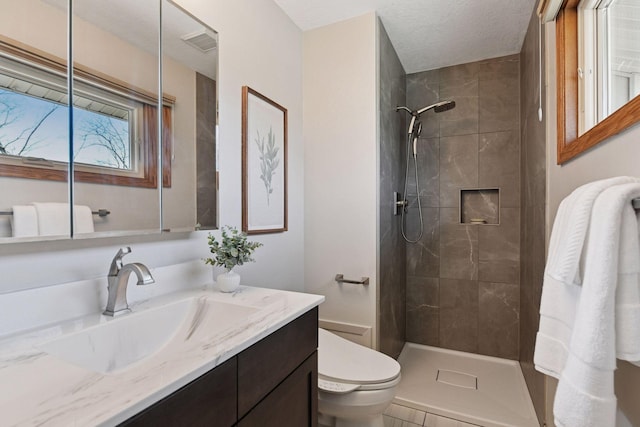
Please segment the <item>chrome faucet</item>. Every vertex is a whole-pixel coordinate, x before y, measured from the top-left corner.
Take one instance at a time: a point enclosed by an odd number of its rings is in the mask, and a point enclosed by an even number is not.
[[[144,285],[151,284],[155,282],[150,272],[146,266],[140,263],[131,263],[123,265],[122,258],[131,252],[131,247],[122,247],[113,259],[108,274],[108,299],[106,308],[103,315],[114,316],[126,313],[130,311],[126,297],[126,293],[129,277],[132,272],[138,277],[137,285]]]

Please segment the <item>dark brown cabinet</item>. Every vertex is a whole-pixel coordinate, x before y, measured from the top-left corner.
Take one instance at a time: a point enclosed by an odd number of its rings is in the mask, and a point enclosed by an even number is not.
[[[317,353],[313,353],[310,357],[269,394],[245,416],[238,422],[238,427],[288,427],[317,426]]]
[[[138,414],[120,425],[130,427],[167,426],[233,426],[237,419],[237,359],[234,357]]]
[[[121,424],[123,426],[167,426],[252,427],[290,427],[317,426],[317,369],[318,311],[316,307],[187,385]]]

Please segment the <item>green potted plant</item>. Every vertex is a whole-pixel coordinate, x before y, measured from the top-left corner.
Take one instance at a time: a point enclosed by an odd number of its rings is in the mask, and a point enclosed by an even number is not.
[[[210,265],[224,267],[226,272],[218,275],[216,279],[219,289],[223,292],[232,292],[240,285],[240,275],[232,270],[235,266],[254,261],[251,257],[252,253],[258,248],[263,246],[262,243],[248,241],[246,234],[239,231],[234,227],[224,226],[221,230],[222,238],[220,242],[211,234],[208,235],[208,244],[213,257],[204,259],[205,263]]]

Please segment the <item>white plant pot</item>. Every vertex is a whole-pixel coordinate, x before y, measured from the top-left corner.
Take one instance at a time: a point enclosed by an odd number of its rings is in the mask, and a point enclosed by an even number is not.
[[[218,275],[216,279],[218,287],[221,292],[232,292],[236,290],[239,286],[241,278],[240,275],[232,270],[226,272]]]

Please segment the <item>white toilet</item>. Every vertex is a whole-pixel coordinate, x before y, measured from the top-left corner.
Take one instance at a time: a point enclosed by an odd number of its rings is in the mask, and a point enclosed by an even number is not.
[[[318,381],[319,397],[318,401],[319,421],[320,426],[339,427],[384,427],[382,414],[395,396],[396,386],[400,380],[400,365],[393,358],[371,349],[351,342],[325,330],[319,328],[318,369]]]

